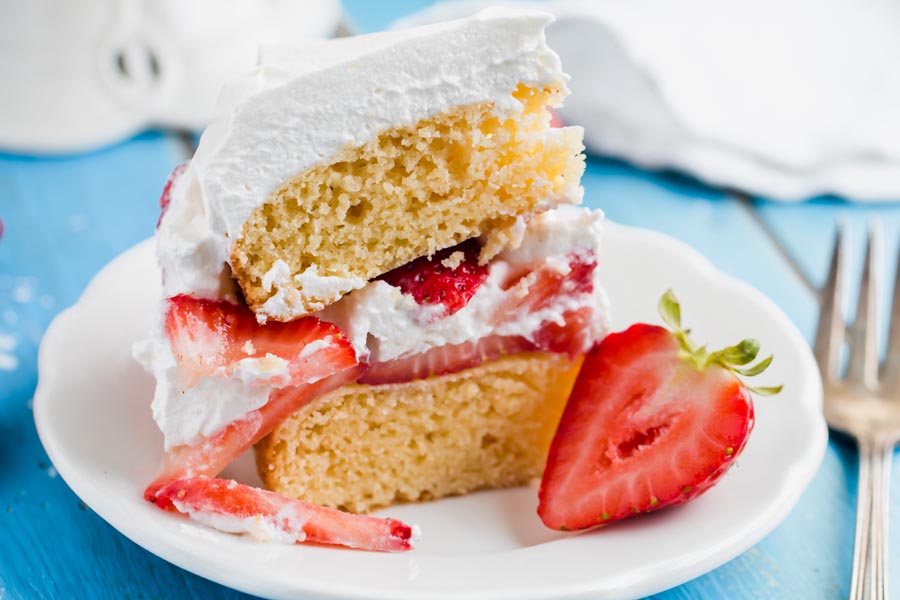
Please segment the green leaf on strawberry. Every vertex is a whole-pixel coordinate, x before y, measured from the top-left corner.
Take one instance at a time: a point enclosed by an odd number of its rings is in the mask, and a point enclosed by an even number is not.
[[[690,330],[684,330],[681,325],[681,308],[673,292],[670,288],[660,299],[658,309],[664,321],[681,344],[681,348],[685,358],[692,361],[700,371],[711,365],[718,365],[738,375],[749,377],[759,375],[771,364],[773,356],[769,356],[752,367],[740,368],[753,362],[759,354],[760,346],[757,340],[749,338],[742,340],[737,344],[711,353],[704,347],[698,347],[690,337]],[[774,395],[781,391],[783,386],[772,387],[748,387],[749,390],[760,395]]]

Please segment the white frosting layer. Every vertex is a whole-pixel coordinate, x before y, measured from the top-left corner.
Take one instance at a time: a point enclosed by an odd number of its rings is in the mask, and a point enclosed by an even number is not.
[[[221,236],[214,234],[209,224],[208,213],[202,198],[194,166],[191,162],[181,174],[173,173],[169,193],[169,205],[161,220],[156,234],[157,256],[163,275],[163,291],[164,297],[186,294],[207,298],[234,298],[235,288],[228,265],[228,250]]]
[[[371,362],[380,362],[420,353],[439,346],[458,344],[496,334],[531,338],[546,323],[564,324],[563,313],[586,307],[594,309],[596,317],[587,336],[588,344],[601,339],[607,330],[607,301],[597,280],[598,270],[594,271],[593,292],[558,296],[551,305],[539,311],[512,315],[500,326],[491,324],[497,305],[518,289],[503,290],[508,273],[519,271],[523,266],[536,267],[546,265],[567,273],[569,258],[574,255],[596,260],[599,249],[602,212],[567,206],[538,215],[528,223],[521,245],[516,250],[506,250],[492,260],[488,276],[464,308],[443,319],[443,305],[419,305],[414,298],[384,281],[374,281],[325,309],[318,315],[336,324],[347,334],[360,356],[368,356]],[[522,293],[527,293],[527,282],[523,282]]]
[[[552,19],[551,15],[535,11],[488,9],[469,18],[400,32],[387,32],[308,44],[292,50],[281,49],[264,51],[261,66],[223,92],[219,115],[203,134],[193,161],[214,232],[236,241],[248,216],[286,180],[334,156],[343,146],[364,144],[385,129],[408,125],[457,106],[492,100],[499,111],[519,111],[522,105],[510,95],[520,82],[537,85],[566,82],[557,55],[545,45],[544,28]]]
[[[263,50],[261,65],[244,78],[223,90],[217,117],[203,134],[197,151],[185,174],[172,186],[170,206],[158,232],[159,258],[166,275],[165,295],[185,293],[215,298],[233,291],[225,284],[231,244],[239,237],[246,219],[286,180],[329,159],[347,145],[363,145],[385,129],[404,126],[461,105],[492,100],[498,112],[521,111],[521,104],[511,95],[519,83],[564,85],[568,77],[562,73],[558,56],[545,45],[544,28],[553,18],[543,12],[494,8],[485,10],[469,18],[400,32],[388,32]],[[270,283],[279,291],[260,312],[259,317],[296,315],[297,293],[284,285],[288,274],[279,274],[275,265]],[[324,290],[323,298],[337,299],[346,292],[363,287],[363,280],[323,277],[310,270],[297,275],[305,288]]]
[[[202,377],[193,386],[185,387],[180,384],[178,366],[165,333],[159,327],[152,338],[135,344],[133,355],[157,380],[152,406],[153,417],[164,436],[165,450],[181,445],[191,445],[222,430],[229,424],[265,404],[272,389],[288,376],[286,362],[272,355],[259,359],[249,358],[238,362],[231,377],[220,373],[212,377]]]

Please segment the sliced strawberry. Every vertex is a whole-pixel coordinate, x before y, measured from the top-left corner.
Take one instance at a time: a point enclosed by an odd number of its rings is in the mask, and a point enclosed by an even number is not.
[[[375,385],[407,382],[432,376],[454,373],[506,356],[526,352],[549,352],[569,355],[573,359],[583,353],[589,342],[589,320],[595,318],[593,310],[587,308],[563,313],[564,326],[546,321],[530,340],[520,336],[508,336],[494,335],[456,345],[437,346],[418,354],[382,362],[371,363],[359,379],[360,383]]]
[[[444,304],[446,317],[465,307],[487,276],[489,267],[477,264],[480,249],[477,240],[471,239],[438,252],[430,258],[422,257],[382,275],[378,278],[400,289],[403,293],[412,295],[418,304]]]
[[[586,307],[562,312],[562,324],[547,320],[527,338],[516,335],[493,335],[455,345],[438,346],[421,353],[384,362],[372,362],[359,382],[373,385],[406,382],[431,376],[453,373],[511,354],[538,351],[568,354],[572,358],[583,354],[593,341],[590,337],[595,330],[596,308]],[[506,291],[506,297],[497,306],[492,320],[494,327],[498,328],[528,314],[547,308],[561,296],[593,293],[593,272],[597,265],[593,255],[585,256],[572,255],[562,269],[545,263],[538,269],[512,275]]]
[[[595,308],[590,307],[563,312],[563,325],[551,321],[545,322],[532,338],[533,349],[539,351],[563,354],[568,354],[571,359],[583,355],[586,349],[591,347],[595,342],[596,328],[595,321],[597,317]]]
[[[503,336],[495,335],[460,344],[434,347],[422,353],[379,363],[372,363],[359,379],[360,383],[374,385],[407,382],[435,375],[442,375],[460,371],[506,355],[536,350],[534,344],[518,336]]]
[[[545,263],[535,270],[526,272],[507,284],[508,293],[495,310],[494,323],[499,325],[523,314],[536,312],[549,306],[563,296],[591,293],[594,289],[593,274],[597,266],[596,256],[591,252],[582,254],[573,254],[567,257],[566,264],[559,266],[553,264]]]
[[[583,529],[689,501],[714,485],[734,462],[746,444],[755,419],[749,390],[735,374],[756,375],[769,365],[771,357],[752,367],[740,369],[757,358],[758,344],[753,340],[744,340],[740,345],[712,354],[694,345],[680,326],[680,309],[669,291],[660,305],[674,332],[654,325],[636,324],[625,331],[607,336],[585,359],[553,441],[541,485],[539,515],[548,528],[564,530]],[[749,389],[763,393],[776,393],[778,389]]]
[[[172,187],[176,181],[180,178],[187,169],[188,163],[184,163],[175,167],[168,177],[159,201],[160,211],[160,215],[156,227],[158,229],[167,210],[170,204],[171,198],[170,196]]]
[[[168,299],[165,328],[180,368],[181,384],[188,388],[201,377],[214,375],[229,376],[243,359],[270,359],[274,357],[281,360],[257,363],[257,371],[269,363],[273,371],[273,379],[278,378],[282,385],[310,383],[357,364],[356,354],[349,341],[337,326],[314,317],[305,317],[289,322],[270,322],[261,326],[248,307],[227,302],[197,299],[184,294]],[[284,376],[282,361],[287,361],[287,380]],[[268,383],[273,380],[264,380],[259,383]]]
[[[267,403],[258,409],[249,413],[243,418],[228,425],[225,429],[193,446],[182,445],[171,449],[164,455],[157,477],[144,491],[145,499],[165,508],[166,502],[157,497],[159,490],[175,480],[199,476],[213,477],[218,474],[229,464],[269,433],[280,423],[315,398],[336,388],[356,381],[363,370],[363,366],[355,366],[338,372],[314,383],[284,388],[273,391]]]
[[[230,533],[248,533],[261,540],[290,542],[313,542],[339,545],[372,551],[401,552],[413,549],[413,528],[397,520],[355,515],[293,499],[271,492],[239,484],[231,480],[199,478],[177,480],[159,491],[158,497],[169,506],[199,522]]]

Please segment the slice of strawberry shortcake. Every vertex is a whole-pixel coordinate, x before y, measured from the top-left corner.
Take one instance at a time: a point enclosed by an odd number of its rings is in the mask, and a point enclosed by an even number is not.
[[[524,484],[540,476],[553,434],[584,354],[606,334],[606,306],[597,273],[601,213],[568,206],[581,202],[581,129],[551,126],[551,110],[568,93],[557,56],[545,45],[543,29],[551,17],[538,12],[491,9],[466,19],[419,29],[325,42],[297,51],[266,51],[262,67],[224,92],[220,117],[205,131],[193,161],[175,171],[164,189],[157,241],[165,295],[155,333],[136,347],[136,356],[158,379],[152,413],[164,436],[165,454],[158,476],[145,491],[147,500],[215,527],[275,541],[315,541],[376,550],[405,550],[412,546],[413,529],[395,521],[352,515],[403,501],[427,500],[484,488]],[[229,462],[254,446],[266,492],[215,478]]]

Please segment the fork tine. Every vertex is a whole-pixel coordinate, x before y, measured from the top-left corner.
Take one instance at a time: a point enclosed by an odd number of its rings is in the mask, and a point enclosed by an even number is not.
[[[881,241],[880,228],[873,222],[869,227],[866,253],[855,319],[849,330],[848,339],[850,350],[846,379],[849,383],[861,385],[873,389],[878,385],[878,353],[879,318],[878,309],[881,290],[881,274],[880,261]]]
[[[882,379],[885,386],[893,388],[900,387],[900,252],[899,250],[893,291],[887,351],[883,366]]]
[[[814,347],[814,353],[822,376],[825,381],[837,379],[838,364],[840,349],[844,339],[845,327],[841,307],[844,294],[844,279],[843,268],[846,225],[840,222],[837,229],[829,271],[825,284],[820,292],[820,311]]]

